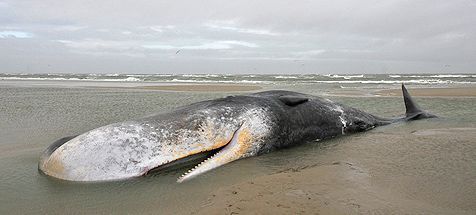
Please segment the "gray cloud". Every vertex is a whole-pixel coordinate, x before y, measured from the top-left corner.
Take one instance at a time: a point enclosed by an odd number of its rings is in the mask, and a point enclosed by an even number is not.
[[[5,38],[3,39],[12,38],[32,38],[34,35],[32,33],[20,31],[0,31],[0,38]]]
[[[432,0],[408,1],[404,0],[324,1],[217,1],[152,1],[148,0],[120,1],[105,0],[101,1],[59,0],[36,1],[32,0],[0,0],[0,72],[13,73],[19,72],[38,73],[202,73],[394,73],[447,72],[458,73],[475,72],[476,62],[476,43],[474,21],[476,17],[476,2],[469,0],[458,0],[452,1]]]

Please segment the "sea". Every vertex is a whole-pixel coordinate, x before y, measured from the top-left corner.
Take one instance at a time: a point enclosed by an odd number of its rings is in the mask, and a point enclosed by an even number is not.
[[[303,83],[331,83],[354,84],[398,84],[403,82],[407,83],[422,84],[472,84],[476,82],[476,75],[472,74],[354,74],[350,75],[328,74],[323,75],[317,74],[291,75],[270,75],[248,74],[243,75],[229,74],[134,74],[16,74],[0,73],[0,80],[46,80],[69,81],[97,81],[120,82],[151,82],[174,83],[223,83],[246,84],[285,84],[290,83],[294,84]]]
[[[264,90],[283,89],[318,95],[380,116],[393,117],[404,114],[403,99],[399,96],[380,96],[373,93],[380,90],[398,89],[402,82],[409,88],[475,88],[476,74],[361,74],[343,75],[339,74],[273,75],[184,74],[180,75],[154,74],[3,74],[0,78],[0,214],[200,214],[200,209],[207,206],[211,195],[221,188],[262,177],[267,177],[290,168],[325,165],[338,161],[351,163],[368,173],[371,179],[371,185],[382,189],[398,198],[408,200],[417,210],[402,213],[476,214],[476,96],[428,96],[415,98],[421,107],[438,116],[437,118],[383,126],[367,132],[319,142],[313,142],[263,155],[237,161],[203,175],[186,183],[178,184],[176,180],[188,167],[168,170],[129,180],[97,183],[81,183],[58,180],[41,174],[37,169],[40,154],[49,144],[63,137],[79,134],[103,125],[169,111],[177,107],[199,101],[223,97],[232,94],[244,94],[254,92],[231,92],[214,90],[204,91],[166,91],[139,87],[153,85],[222,84],[258,85]]]

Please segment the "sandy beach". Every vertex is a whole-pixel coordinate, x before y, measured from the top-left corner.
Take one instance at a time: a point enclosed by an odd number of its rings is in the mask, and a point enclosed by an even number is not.
[[[372,158],[345,158],[322,164],[299,165],[294,167],[281,170],[275,173],[221,188],[212,194],[197,214],[218,214],[222,213],[231,214],[472,214],[476,209],[474,202],[476,198],[471,193],[475,188],[470,188],[456,196],[451,192],[440,192],[436,195],[432,189],[410,188],[426,182],[410,179],[406,172],[384,175],[373,167],[380,161],[404,165],[398,156],[387,156],[385,161]],[[421,139],[416,144],[441,139],[449,136],[460,142],[471,144],[474,137],[469,133],[476,132],[476,128],[451,128],[447,129],[427,129],[415,130],[410,135]],[[383,136],[383,134],[371,134],[375,136],[368,136],[354,140],[353,145],[364,145],[376,136]],[[396,143],[405,138],[403,134],[394,134],[389,144]],[[421,168],[421,164],[408,161],[408,167]],[[450,189],[456,189],[458,185],[453,184]],[[396,178],[403,181],[395,181]],[[386,143],[380,146],[385,147]],[[432,179],[437,181],[442,179]],[[433,156],[429,154],[425,156]]]
[[[231,95],[266,90],[284,89],[321,96],[383,117],[397,117],[405,112],[398,83],[384,86],[368,85],[363,86],[325,84],[240,84],[204,83],[197,84],[141,82],[57,81],[9,81],[2,81],[0,99],[3,105],[0,117],[0,162],[2,182],[0,189],[5,195],[0,195],[0,212],[7,213],[14,211],[23,214],[31,214],[39,211],[46,214],[68,213],[130,213],[153,214],[160,212],[166,214],[474,214],[476,198],[475,169],[476,163],[474,87],[463,85],[440,86],[412,85],[407,86],[421,107],[441,117],[436,119],[422,120],[379,127],[369,131],[323,141],[317,143],[313,142],[234,162],[182,184],[177,184],[176,180],[187,168],[156,173],[133,180],[93,184],[67,183],[54,180],[38,173],[38,157],[47,146],[61,137],[78,134],[104,125],[172,110],[191,103]]]

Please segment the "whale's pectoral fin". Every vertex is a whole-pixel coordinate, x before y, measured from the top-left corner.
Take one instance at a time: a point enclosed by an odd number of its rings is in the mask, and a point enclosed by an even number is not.
[[[180,183],[195,177],[203,173],[233,161],[237,160],[241,158],[248,157],[252,152],[252,148],[251,146],[252,142],[252,138],[249,131],[245,125],[241,125],[234,133],[232,138],[228,144],[214,155],[208,158],[181,176],[181,177],[176,181]]]
[[[296,106],[300,104],[302,104],[310,100],[308,99],[310,98],[298,96],[284,95],[286,96],[280,96],[279,99],[281,101],[285,104],[289,106]]]

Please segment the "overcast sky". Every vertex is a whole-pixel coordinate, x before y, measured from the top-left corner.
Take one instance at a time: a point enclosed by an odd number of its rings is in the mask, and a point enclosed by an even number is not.
[[[167,1],[145,0],[0,0],[0,73],[251,73],[314,73],[318,74],[341,73],[476,73],[476,0],[343,0],[307,1],[289,0],[285,1],[273,0],[193,1],[173,0]]]

